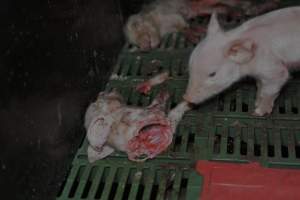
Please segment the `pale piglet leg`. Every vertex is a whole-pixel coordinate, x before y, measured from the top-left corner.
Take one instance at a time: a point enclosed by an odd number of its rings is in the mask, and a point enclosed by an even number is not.
[[[255,107],[256,107],[260,104],[261,98],[261,90],[262,84],[260,80],[257,80],[256,82],[257,90],[256,94]]]
[[[137,85],[136,89],[141,93],[146,94],[148,94],[150,92],[151,88],[164,82],[169,78],[169,74],[168,72],[164,72],[162,73],[157,75],[152,78]]]
[[[274,102],[278,95],[278,93],[274,93],[276,94],[266,94],[263,96],[261,98],[258,105],[257,106],[254,112],[254,115],[257,116],[263,116],[271,113],[274,105]]]
[[[274,102],[278,95],[282,87],[286,82],[288,80],[289,74],[287,70],[285,68],[280,74],[281,77],[277,76],[276,79],[271,79],[267,81],[263,80],[261,81],[261,85],[257,95],[258,99],[256,102],[257,104],[254,113],[254,115],[259,116],[263,116],[271,113],[274,105]]]
[[[169,118],[171,122],[171,127],[174,134],[179,123],[183,117],[184,114],[188,111],[192,109],[188,102],[184,101],[183,101],[177,105],[174,109],[169,112],[168,117]]]
[[[88,159],[90,163],[92,163],[96,161],[97,160],[102,159],[106,157],[114,152],[114,149],[109,146],[105,145],[104,145],[100,151],[97,151],[90,146],[89,145],[87,151],[88,155]]]

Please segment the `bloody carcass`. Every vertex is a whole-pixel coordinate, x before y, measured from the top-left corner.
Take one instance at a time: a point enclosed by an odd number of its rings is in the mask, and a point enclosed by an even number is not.
[[[152,102],[149,106],[144,108],[140,107],[127,106],[124,102],[122,96],[115,91],[110,92],[100,92],[96,101],[91,104],[88,108],[85,115],[85,127],[87,131],[87,137],[89,144],[87,152],[89,161],[92,162],[104,158],[112,153],[116,150],[122,151],[127,153],[130,160],[135,161],[144,161],[153,158],[164,151],[171,143],[174,130],[171,122],[166,115],[165,110],[166,101],[170,95],[162,91]]]

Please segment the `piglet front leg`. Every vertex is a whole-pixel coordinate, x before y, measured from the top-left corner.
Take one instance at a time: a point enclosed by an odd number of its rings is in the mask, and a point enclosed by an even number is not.
[[[285,84],[289,77],[289,73],[287,69],[283,67],[279,67],[280,71],[277,73],[275,77],[258,80],[257,85],[257,92],[255,106],[255,110],[253,114],[255,116],[262,116],[266,115],[271,114],[274,104],[274,102],[278,95],[283,85]]]
[[[261,92],[262,84],[261,80],[257,80],[256,83],[257,88],[256,97],[255,104],[255,108],[258,107],[259,103],[260,105],[261,99]]]
[[[192,109],[192,105],[190,104],[186,101],[183,101],[180,103],[173,109],[169,112],[168,117],[169,118],[171,122],[172,131],[174,134],[179,123],[183,117],[186,112]]]

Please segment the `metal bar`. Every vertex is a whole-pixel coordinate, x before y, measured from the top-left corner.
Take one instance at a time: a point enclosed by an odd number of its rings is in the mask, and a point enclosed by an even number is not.
[[[187,126],[181,126],[180,131],[182,133],[181,136],[182,137],[181,142],[180,149],[180,153],[184,154],[187,153],[188,138],[189,136],[189,130]]]
[[[164,171],[159,177],[159,187],[157,196],[156,200],[165,200],[165,195],[166,187],[167,179],[168,175],[166,171]]]
[[[254,155],[254,128],[253,126],[249,126],[248,128],[248,132],[247,137],[248,135],[247,144],[247,157],[253,157]]]
[[[146,182],[147,187],[145,187],[145,190],[143,194],[143,200],[149,200],[151,195],[152,188],[155,180],[155,176],[156,174],[154,168],[150,168],[150,170],[146,177],[145,184]]]
[[[136,197],[140,183],[140,181],[143,175],[143,172],[139,170],[140,171],[137,171],[134,175],[132,184],[129,195],[128,199],[136,199]]]
[[[95,198],[96,192],[97,192],[97,188],[98,188],[101,181],[102,176],[104,171],[104,168],[102,167],[98,168],[97,167],[97,171],[95,176],[92,180],[92,184],[88,195],[88,198],[91,199]]]
[[[72,168],[70,173],[66,181],[66,183],[64,189],[63,189],[61,197],[65,197],[64,198],[68,197],[68,196],[73,185],[77,175],[79,171],[80,166],[78,165],[74,165]]]
[[[175,173],[176,174],[172,189],[171,198],[169,199],[173,200],[177,200],[178,198],[178,197],[180,190],[182,176],[182,172],[177,169]]]
[[[108,199],[111,191],[112,185],[114,181],[117,170],[117,168],[116,167],[112,167],[109,172],[109,174],[105,181],[105,184],[102,195],[101,196],[101,200],[105,200]]]
[[[75,198],[79,198],[81,197],[85,186],[88,180],[91,170],[91,166],[89,165],[88,164],[85,168],[83,173],[81,177],[80,176],[79,184],[75,193],[75,197],[74,195]]]
[[[119,200],[123,198],[122,197],[124,193],[125,188],[129,177],[128,178],[129,174],[129,169],[131,168],[126,168],[128,167],[124,168],[123,169],[122,174],[119,181],[118,186],[115,197],[114,198],[115,200]]]

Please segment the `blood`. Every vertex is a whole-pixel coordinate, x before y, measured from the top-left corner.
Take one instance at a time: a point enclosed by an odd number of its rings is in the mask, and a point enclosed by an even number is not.
[[[171,129],[169,126],[159,125],[151,125],[148,127],[146,127],[141,130],[138,135],[129,141],[128,146],[129,153],[131,158],[135,158],[139,156],[144,155],[149,156],[147,157],[152,158],[154,157],[162,152],[168,147],[172,140],[172,136]]]
[[[140,84],[136,87],[136,90],[143,94],[148,94],[149,93],[151,89],[151,85],[146,81],[147,82],[144,82]]]

